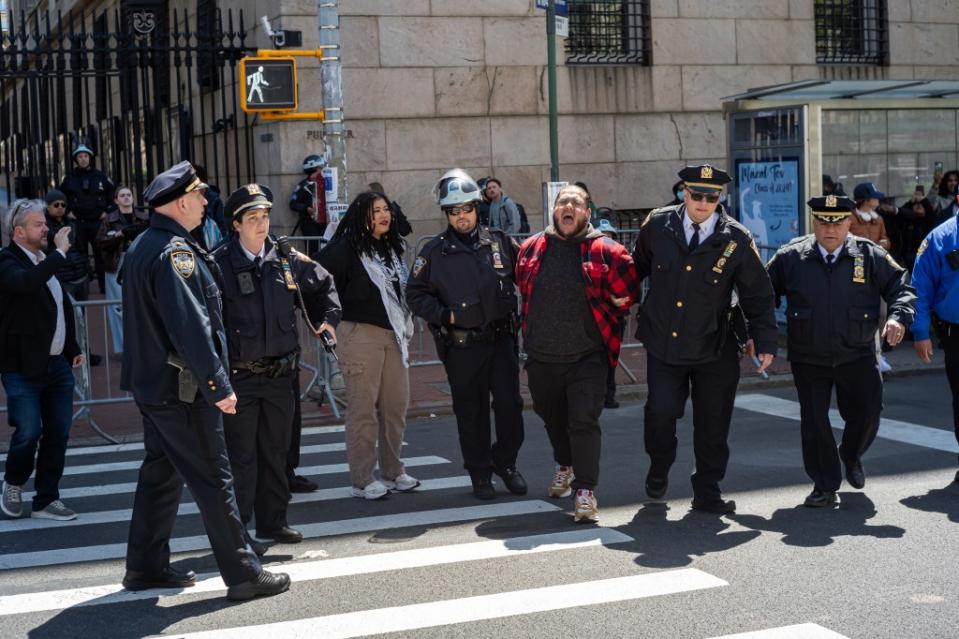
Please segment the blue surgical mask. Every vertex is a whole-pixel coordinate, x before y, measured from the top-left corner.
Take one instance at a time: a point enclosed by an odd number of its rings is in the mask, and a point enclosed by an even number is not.
[[[675,195],[676,199],[681,200],[685,199],[684,198],[684,191],[680,190],[676,190]]]

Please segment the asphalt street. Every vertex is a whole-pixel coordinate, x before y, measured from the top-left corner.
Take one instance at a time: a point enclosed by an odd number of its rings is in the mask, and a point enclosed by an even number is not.
[[[491,503],[474,500],[461,466],[454,420],[444,416],[411,421],[406,432],[408,472],[425,481],[421,490],[371,503],[349,498],[342,429],[316,426],[304,438],[303,469],[321,484],[321,492],[295,498],[289,520],[309,537],[302,544],[273,546],[266,558],[271,568],[290,571],[295,581],[289,594],[241,604],[227,602],[190,496],[186,493],[174,534],[175,566],[204,573],[195,589],[127,594],[119,586],[136,470],[142,453],[136,445],[71,451],[62,485],[66,504],[81,514],[74,523],[0,519],[0,636],[37,638],[204,637],[588,637],[708,638],[738,636],[760,639],[956,637],[959,622],[959,571],[954,560],[959,534],[959,484],[953,483],[957,462],[948,387],[942,373],[893,378],[887,385],[881,433],[864,460],[868,483],[862,492],[843,486],[839,508],[818,511],[800,506],[811,487],[801,465],[798,411],[793,387],[759,387],[740,394],[732,428],[731,461],[723,489],[739,506],[734,516],[690,512],[691,424],[689,412],[680,425],[680,453],[671,473],[667,503],[648,503],[642,489],[648,461],[642,447],[642,403],[634,403],[603,413],[604,443],[601,483],[596,492],[602,520],[598,526],[572,524],[570,500],[550,500],[545,495],[554,467],[540,419],[528,412],[519,466],[532,487],[524,498],[501,492]]]

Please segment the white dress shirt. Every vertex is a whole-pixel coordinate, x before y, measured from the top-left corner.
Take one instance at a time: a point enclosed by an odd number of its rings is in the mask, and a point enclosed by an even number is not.
[[[261,248],[258,254],[254,254],[245,247],[241,241],[239,244],[244,253],[251,262],[254,262],[257,257],[259,257],[262,264],[265,255],[265,243]]]
[[[66,326],[64,313],[63,292],[61,285],[55,276],[51,276],[46,283],[55,301],[57,309],[57,319],[55,332],[50,347],[49,353],[51,356],[62,355],[65,346]],[[34,265],[38,265],[46,256],[42,254],[37,254],[17,243],[17,245],[31,260]],[[63,251],[57,249],[60,254],[66,257]]]
[[[832,263],[836,263],[844,245],[842,244],[833,251],[831,252],[827,251],[822,245],[817,242],[816,246],[826,262],[830,263],[828,256],[830,254],[834,256]]]
[[[711,216],[701,223],[699,223],[699,242],[700,244],[713,233],[718,217],[714,212]],[[687,245],[689,244],[695,231],[693,227],[693,221],[686,212],[683,219],[683,224]]]

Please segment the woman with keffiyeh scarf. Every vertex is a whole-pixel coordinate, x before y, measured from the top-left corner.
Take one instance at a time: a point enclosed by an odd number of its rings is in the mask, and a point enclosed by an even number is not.
[[[342,320],[337,330],[339,358],[345,381],[348,409],[345,426],[347,451],[353,497],[378,500],[392,491],[409,492],[421,483],[406,473],[400,455],[409,401],[408,344],[413,332],[412,317],[404,297],[408,271],[402,259],[403,247],[389,203],[381,193],[365,192],[356,197],[341,220],[330,244],[317,255],[317,260],[333,275],[343,310]],[[378,462],[378,477],[373,474]]]

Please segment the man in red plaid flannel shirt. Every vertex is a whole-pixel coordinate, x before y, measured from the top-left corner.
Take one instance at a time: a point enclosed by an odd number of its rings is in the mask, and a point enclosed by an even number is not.
[[[631,256],[623,246],[605,237],[590,224],[589,194],[580,187],[568,186],[559,191],[553,211],[553,222],[544,232],[528,238],[521,247],[515,274],[522,296],[522,323],[528,382],[535,412],[544,420],[556,464],[556,474],[548,492],[551,497],[566,497],[575,491],[573,520],[590,522],[599,519],[593,491],[598,482],[601,439],[599,420],[604,401],[608,366],[616,366],[621,345],[620,323],[638,296],[638,280]]]

